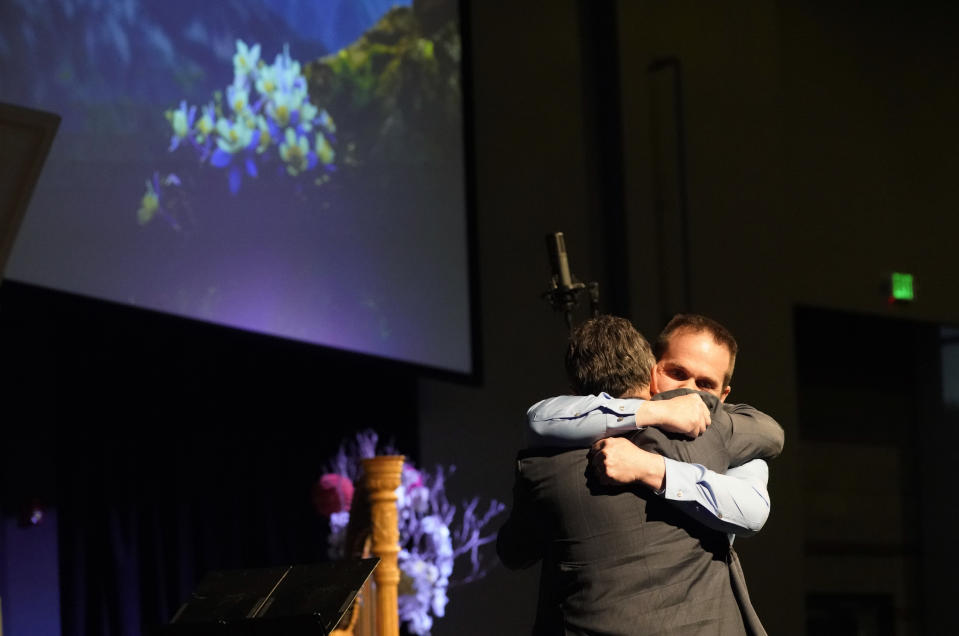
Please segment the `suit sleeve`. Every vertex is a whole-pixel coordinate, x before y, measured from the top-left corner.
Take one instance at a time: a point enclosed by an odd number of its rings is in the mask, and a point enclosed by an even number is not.
[[[731,433],[728,443],[730,459],[730,466],[739,466],[753,459],[773,459],[781,454],[784,444],[784,432],[781,426],[771,417],[746,404],[722,404],[722,410],[730,417]]]
[[[713,422],[703,434],[694,439],[673,433],[667,433],[657,428],[648,427],[629,434],[629,439],[646,451],[654,452],[681,462],[698,464],[716,472],[725,472],[730,464],[730,456],[727,443],[732,432],[729,417],[720,412],[718,399],[711,394],[699,393],[710,409]],[[678,389],[657,394],[652,400],[669,399],[694,392],[688,389]]]
[[[730,456],[727,446],[727,432],[713,423],[701,436],[690,440],[679,435],[665,433],[659,429],[651,427],[629,434],[628,439],[644,450],[656,453],[681,462],[699,464],[712,471],[724,473],[730,465]]]
[[[753,459],[772,459],[780,454],[784,441],[783,429],[773,419],[750,406],[721,403],[714,395],[698,392],[710,409],[712,423],[703,435],[691,440],[676,434],[669,434],[650,428],[630,435],[631,440],[645,450],[658,453],[679,461],[700,464],[713,471],[724,473],[729,467],[741,465]],[[692,392],[684,388],[658,394],[653,399],[667,399]]]
[[[520,569],[530,567],[542,558],[545,542],[541,540],[538,524],[538,517],[532,495],[530,483],[522,473],[522,463],[517,461],[512,505],[508,518],[497,534],[496,547],[498,558],[509,569]]]

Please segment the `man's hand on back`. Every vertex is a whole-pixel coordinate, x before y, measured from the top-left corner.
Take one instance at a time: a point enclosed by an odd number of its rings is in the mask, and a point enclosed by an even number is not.
[[[627,484],[640,482],[658,491],[663,488],[665,477],[665,463],[662,456],[642,450],[627,439],[619,437],[601,439],[593,444],[589,453],[589,462],[601,482],[609,484]]]
[[[666,400],[645,401],[638,407],[635,417],[636,427],[654,426],[664,431],[680,433],[694,438],[702,434],[711,423],[710,412],[704,401],[696,394],[689,394]]]

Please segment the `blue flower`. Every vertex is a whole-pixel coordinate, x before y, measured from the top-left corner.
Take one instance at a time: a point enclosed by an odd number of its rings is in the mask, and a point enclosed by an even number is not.
[[[160,199],[159,194],[160,190],[159,185],[158,173],[155,172],[152,179],[146,181],[146,192],[141,199],[141,203],[137,213],[138,220],[141,225],[151,221],[159,209],[160,205]]]
[[[316,137],[315,152],[320,161],[325,165],[332,164],[335,158],[335,152],[323,133],[318,131]]]
[[[249,48],[243,41],[238,39],[236,43],[237,45],[237,51],[233,57],[234,71],[235,81],[239,80],[243,80],[256,70],[258,64],[260,59],[260,45],[256,44]]]
[[[257,115],[255,119],[256,128],[253,132],[253,138],[252,142],[255,147],[256,154],[262,154],[267,150],[273,141],[273,133],[266,119],[261,115]]]
[[[312,168],[316,163],[316,154],[311,150],[305,137],[297,135],[292,128],[287,128],[285,132],[285,138],[284,142],[280,144],[279,150],[281,158],[286,165],[286,169],[289,174],[293,176]]]
[[[265,110],[268,116],[276,122],[278,126],[283,127],[290,125],[296,125],[299,119],[299,110],[302,104],[303,96],[289,90],[279,90],[274,94],[272,99],[266,103]]]
[[[169,149],[171,151],[176,150],[179,146],[182,140],[186,139],[193,129],[193,125],[197,107],[193,106],[188,107],[185,100],[180,103],[179,108],[171,113],[171,124],[173,128],[173,134]]]
[[[289,52],[289,45],[284,45],[283,52],[277,55],[274,62],[273,69],[275,73],[278,86],[286,90],[293,90],[305,88],[305,79],[301,74],[301,68],[299,62],[292,59]]]
[[[230,107],[239,118],[246,114],[249,106],[249,90],[247,86],[233,84],[227,87],[227,101]]]
[[[278,88],[276,69],[272,66],[264,66],[258,70],[257,76],[254,85],[257,91],[266,98],[271,98]]]
[[[256,145],[259,137],[254,137],[252,126],[244,119],[234,122],[221,118],[217,123],[216,131],[218,135],[216,141],[217,147],[210,159],[211,166],[220,167],[230,166],[228,178],[230,192],[235,195],[239,191],[242,181],[242,171],[239,166],[233,164],[233,157],[244,150],[252,150]],[[258,173],[255,163],[251,157],[246,157],[244,164],[247,174],[252,177],[256,177]]]
[[[200,119],[196,125],[196,130],[198,134],[198,141],[203,141],[207,138],[214,132],[216,124],[216,114],[214,106],[210,103],[203,107]]]
[[[318,124],[331,133],[335,133],[336,131],[335,123],[327,111],[324,109],[320,112],[318,120]]]
[[[200,163],[227,170],[230,193],[236,195],[241,187],[244,172],[250,177],[258,177],[261,166],[272,162],[278,174],[298,175],[313,169],[320,162],[324,170],[312,182],[318,186],[328,182],[336,170],[335,125],[329,113],[311,102],[300,63],[291,57],[287,44],[271,65],[265,64],[260,56],[260,44],[247,45],[243,40],[237,40],[233,58],[234,80],[225,90],[225,99],[218,94],[215,101],[200,107],[199,119],[196,106],[181,100],[179,107],[164,112],[173,130],[169,146],[170,153],[187,144],[196,151]],[[144,225],[158,214],[165,215],[159,181],[149,181],[137,212],[138,221]],[[270,151],[275,145],[281,163],[278,167]],[[170,223],[179,227],[171,216]]]
[[[164,205],[160,178],[159,173],[155,171],[151,179],[146,181],[146,191],[141,199],[140,206],[137,212],[137,220],[143,226],[157,216],[164,219],[176,230],[180,230],[180,225],[174,216],[168,212]],[[181,186],[180,180],[176,175],[171,173],[162,180],[162,185],[168,187]]]

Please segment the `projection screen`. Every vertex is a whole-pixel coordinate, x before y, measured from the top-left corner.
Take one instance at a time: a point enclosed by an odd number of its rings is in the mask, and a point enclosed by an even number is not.
[[[0,8],[0,101],[58,113],[62,122],[8,262],[6,276],[15,281],[247,330],[458,373],[472,371],[469,247],[465,170],[461,28],[457,0],[235,0],[211,2],[192,0],[7,0]]]

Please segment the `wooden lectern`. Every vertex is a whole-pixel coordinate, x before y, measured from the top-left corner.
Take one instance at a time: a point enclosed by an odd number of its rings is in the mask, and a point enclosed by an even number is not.
[[[400,486],[404,456],[379,456],[363,460],[364,475],[355,495],[351,512],[347,541],[356,556],[374,557],[380,559],[372,580],[367,582],[338,628],[331,633],[336,636],[399,636],[398,587],[400,576],[397,557],[399,552],[399,533],[396,489]]]

